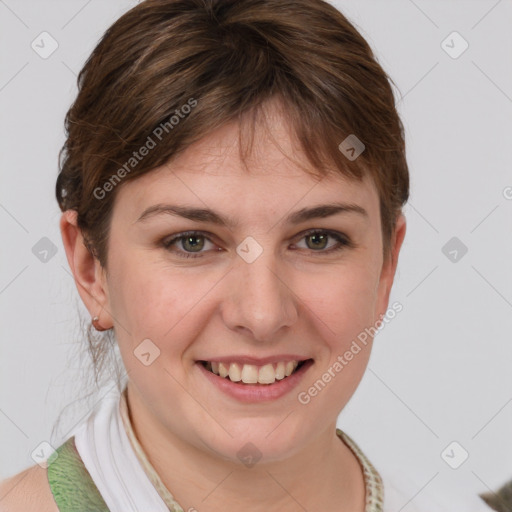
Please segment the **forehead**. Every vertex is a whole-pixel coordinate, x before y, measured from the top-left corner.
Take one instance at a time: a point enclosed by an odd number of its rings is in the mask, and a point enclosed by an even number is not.
[[[378,214],[378,194],[372,179],[365,175],[362,181],[349,178],[333,168],[326,176],[319,178],[310,173],[311,166],[300,147],[294,139],[283,116],[274,111],[263,122],[255,125],[253,143],[249,152],[242,158],[240,154],[240,124],[232,123],[223,126],[189,147],[166,164],[124,184],[120,189],[116,201],[121,208],[128,203],[134,211],[139,211],[153,204],[179,200],[199,206],[244,210],[253,215],[259,210],[281,211],[292,208],[294,204],[302,205],[341,201],[361,204],[371,214]]]

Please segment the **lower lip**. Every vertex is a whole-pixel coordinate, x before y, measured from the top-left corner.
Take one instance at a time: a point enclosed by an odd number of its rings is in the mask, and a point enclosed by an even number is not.
[[[221,377],[208,370],[199,362],[196,363],[203,374],[209,381],[224,393],[240,401],[250,403],[269,401],[275,400],[285,395],[298,385],[306,372],[313,364],[313,360],[309,359],[301,367],[289,376],[281,380],[277,380],[272,384],[246,384],[233,382],[228,378]]]

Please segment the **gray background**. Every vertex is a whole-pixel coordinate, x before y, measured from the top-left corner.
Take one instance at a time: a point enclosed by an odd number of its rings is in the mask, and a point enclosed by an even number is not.
[[[339,419],[339,426],[354,438],[381,473],[396,474],[406,492],[401,510],[409,511],[418,503],[436,503],[440,510],[463,510],[464,495],[495,489],[512,476],[512,345],[509,325],[512,312],[512,143],[512,4],[511,0],[445,1],[407,0],[357,1],[333,1],[361,31],[402,93],[399,107],[405,126],[412,183],[411,198],[405,210],[409,226],[391,300],[402,302],[404,310],[378,335],[368,370],[356,394]],[[0,66],[1,150],[0,227],[2,235],[0,278],[1,349],[0,388],[0,479],[35,463],[29,455],[43,440],[58,446],[95,400],[70,408],[58,433],[51,433],[59,411],[85,393],[84,377],[88,374],[78,311],[82,309],[66,261],[58,229],[59,212],[54,196],[58,151],[64,142],[63,119],[76,93],[76,75],[104,30],[136,1],[58,1],[0,0]],[[43,30],[49,32],[60,46],[48,59],[42,59],[30,46]],[[470,456],[458,469],[451,469],[440,454],[455,440]],[[441,43],[456,30],[470,45],[457,59],[447,55]],[[42,262],[31,250],[45,236],[56,246],[56,254]],[[443,246],[456,236],[457,261]],[[461,48],[461,41],[447,39],[454,52]],[[461,450],[450,452],[452,462]],[[462,257],[461,243],[468,248]]]

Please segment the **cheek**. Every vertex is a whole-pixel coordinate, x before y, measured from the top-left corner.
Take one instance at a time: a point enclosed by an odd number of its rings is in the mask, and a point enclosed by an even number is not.
[[[142,265],[135,266],[112,284],[113,292],[110,298],[111,302],[112,312],[118,320],[130,333],[134,344],[139,340],[147,338],[153,339],[160,344],[166,333],[186,315],[187,302],[184,298],[183,288],[179,278],[169,280],[160,274],[146,273]],[[123,329],[119,329],[122,333]]]
[[[124,250],[119,243],[111,253],[111,261],[115,261],[115,266],[111,269],[108,282],[109,294],[109,304],[113,315],[118,324],[116,333],[119,341],[125,341],[127,337],[132,337],[131,344],[138,344],[142,339],[154,337],[164,328],[161,324],[166,323],[168,328],[174,316],[179,315],[179,282],[174,286],[169,285],[161,270],[156,272],[155,265],[142,254],[132,251]]]
[[[172,268],[161,261],[144,260],[142,255],[130,258],[117,253],[116,268],[109,281],[109,297],[112,314],[125,329],[118,327],[117,333],[120,344],[133,349],[146,338],[153,340],[164,353],[183,351],[194,337],[201,331],[211,309],[208,293],[222,277],[213,272],[207,275]]]
[[[116,321],[116,334],[122,359],[131,380],[143,396],[152,403],[164,394],[173,383],[171,374],[180,380],[184,377],[179,372],[179,362],[189,340],[183,333],[183,329],[191,330],[186,313],[189,306],[183,292],[183,277],[166,275],[163,269],[156,271],[151,265],[140,260],[136,261],[125,258],[117,258],[116,272],[110,279],[110,305]]]
[[[319,333],[323,341],[323,349],[319,353],[319,365],[301,389],[302,394],[298,395],[298,399],[301,404],[308,403],[312,410],[324,415],[326,410],[335,419],[355,391],[366,369],[371,351],[372,341],[368,328],[373,325],[376,300],[376,273],[369,271],[368,265],[359,264],[348,266],[335,272],[331,272],[319,279],[311,280],[309,284],[316,280],[316,285],[310,288],[306,305],[310,311],[309,316],[315,323],[314,332]]]
[[[328,338],[333,339],[336,344],[344,343],[350,338],[357,336],[359,332],[373,323],[377,297],[377,278],[376,273],[369,270],[367,265],[359,264],[333,270],[323,275],[308,279],[303,285],[302,297],[307,297],[304,302],[313,314],[312,317],[317,319],[319,325],[323,324],[325,332],[329,334]]]

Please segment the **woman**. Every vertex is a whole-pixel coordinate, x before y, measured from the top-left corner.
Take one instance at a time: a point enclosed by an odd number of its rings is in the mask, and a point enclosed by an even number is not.
[[[120,392],[102,398],[96,411],[49,457],[47,470],[36,466],[16,477],[17,487],[3,501],[8,510],[217,511],[236,505],[245,510],[383,511],[384,488],[379,474],[352,438],[336,427],[336,420],[363,377],[375,332],[395,308],[389,297],[406,228],[401,209],[408,197],[409,183],[402,126],[388,78],[364,39],[339,11],[321,0],[145,0],[122,16],[105,34],[79,74],[79,95],[66,116],[67,138],[55,191],[62,213],[60,228],[69,264],[94,329],[114,335],[127,373],[126,382],[118,382]],[[109,348],[106,338],[98,357]]]

